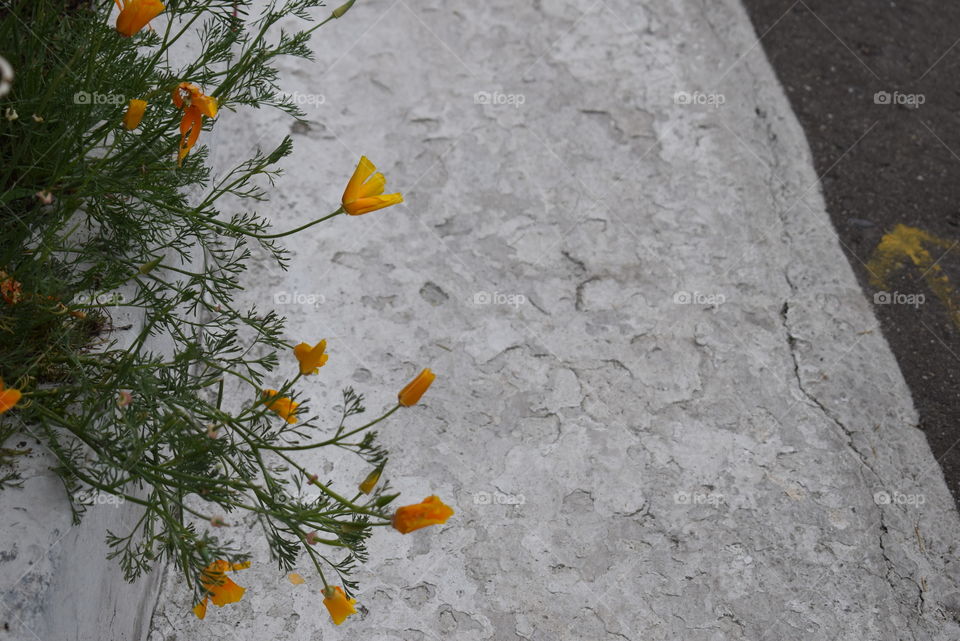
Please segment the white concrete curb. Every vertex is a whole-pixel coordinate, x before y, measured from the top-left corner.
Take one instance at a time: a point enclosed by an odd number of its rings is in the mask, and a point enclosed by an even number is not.
[[[739,2],[591,0],[459,3],[370,0],[316,37],[317,64],[289,64],[282,81],[289,92],[319,96],[308,126],[293,125],[297,150],[270,210],[279,227],[295,226],[329,210],[360,153],[369,155],[409,204],[356,219],[340,219],[290,243],[297,253],[287,274],[264,263],[247,295],[264,305],[280,290],[312,296],[322,304],[285,306],[293,339],[329,339],[330,363],[310,389],[317,409],[334,402],[341,382],[367,391],[372,412],[389,403],[395,388],[421,366],[440,374],[423,407],[405,413],[382,431],[393,457],[386,473],[411,501],[435,492],[451,499],[458,514],[444,527],[405,536],[378,532],[360,578],[362,617],[335,628],[323,610],[316,580],[294,587],[275,571],[257,534],[239,524],[234,531],[260,561],[236,579],[249,590],[243,601],[195,621],[186,588],[172,581],[159,606],[151,641],[176,638],[421,640],[716,639],[948,639],[960,636],[954,538],[960,524],[940,472],[919,430],[907,389],[830,225],[805,139]],[[219,124],[234,129],[236,150],[254,142],[238,132],[257,131],[274,145],[287,121],[270,114],[247,114]],[[307,459],[326,472],[337,461]]]

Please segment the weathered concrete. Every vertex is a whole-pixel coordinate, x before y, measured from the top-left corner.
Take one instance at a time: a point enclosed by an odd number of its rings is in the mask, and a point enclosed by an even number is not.
[[[58,463],[53,454],[23,426],[23,432],[11,438],[4,446],[30,450],[30,454],[16,457],[15,466],[22,478],[22,487],[0,490],[0,514],[4,515],[0,533],[0,641],[137,641],[146,637],[162,573],[156,570],[134,584],[125,583],[118,561],[105,558],[110,551],[105,542],[106,532],[125,533],[132,529],[142,514],[142,508],[108,495],[86,492],[81,499],[90,503],[80,523],[73,524],[66,489],[52,469]],[[142,315],[120,308],[111,310],[116,326],[142,327]],[[115,336],[126,341],[136,328]],[[153,349],[160,349],[159,341],[153,341]],[[5,418],[17,422],[16,414]]]
[[[422,406],[402,413],[382,433],[393,454],[388,474],[407,499],[438,493],[458,511],[446,526],[403,536],[385,531],[373,537],[370,561],[359,574],[363,615],[336,629],[323,610],[316,580],[294,587],[277,574],[256,531],[237,526],[231,533],[249,544],[259,562],[235,578],[249,590],[241,603],[212,611],[202,623],[189,614],[190,591],[178,581],[167,582],[150,639],[422,639],[843,640],[956,639],[960,609],[955,539],[960,521],[921,433],[901,376],[830,227],[806,144],[741,7],[733,0],[591,0],[460,3],[369,0],[317,36],[317,63],[286,67],[284,87],[305,97],[311,125],[291,127],[298,149],[270,207],[280,229],[295,226],[332,209],[359,154],[367,154],[406,195],[407,205],[354,219],[339,219],[290,243],[297,253],[289,274],[262,263],[252,277],[249,300],[271,305],[277,293],[322,297],[322,305],[283,304],[294,340],[330,339],[330,363],[310,386],[316,408],[335,403],[341,384],[357,385],[375,411],[422,365],[440,373]],[[268,147],[290,126],[281,115],[224,113],[210,142],[222,160],[246,151],[258,130]]]

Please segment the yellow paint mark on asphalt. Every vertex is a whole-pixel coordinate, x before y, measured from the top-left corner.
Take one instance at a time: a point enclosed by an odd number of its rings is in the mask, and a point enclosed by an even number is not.
[[[920,229],[899,224],[894,229],[883,237],[866,266],[871,275],[871,284],[879,289],[889,289],[890,278],[898,271],[911,263],[921,271],[921,275],[929,288],[945,306],[955,324],[960,328],[960,300],[953,285],[939,263],[941,257],[959,242],[942,239]],[[927,247],[935,247],[946,250],[936,259]]]

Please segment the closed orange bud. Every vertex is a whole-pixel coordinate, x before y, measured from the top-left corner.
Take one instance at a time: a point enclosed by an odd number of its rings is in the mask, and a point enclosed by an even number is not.
[[[428,368],[421,371],[422,372],[398,393],[399,404],[405,407],[409,407],[416,404],[435,379],[435,374]]]
[[[148,104],[146,101],[139,99],[131,99],[128,104],[123,120],[123,126],[128,130],[132,130],[137,128],[141,122]]]

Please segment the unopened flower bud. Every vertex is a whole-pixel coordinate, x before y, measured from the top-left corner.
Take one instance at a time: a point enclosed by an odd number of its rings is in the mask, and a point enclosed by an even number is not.
[[[349,0],[349,1],[337,8],[332,12],[333,17],[338,19],[342,17],[354,4],[355,0]]]
[[[382,464],[368,474],[368,475],[358,486],[360,491],[365,494],[370,494],[373,490],[379,480],[380,477],[383,470],[383,464]]]
[[[394,494],[381,496],[376,500],[375,505],[378,507],[382,507],[388,504],[398,497],[401,494],[398,493]]]
[[[162,257],[159,257],[148,262],[140,266],[139,273],[146,274],[150,272],[159,265],[162,260]]]

